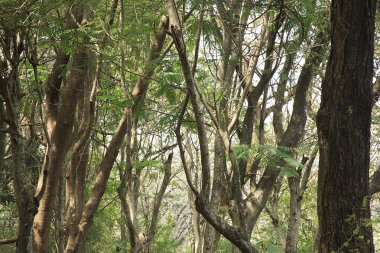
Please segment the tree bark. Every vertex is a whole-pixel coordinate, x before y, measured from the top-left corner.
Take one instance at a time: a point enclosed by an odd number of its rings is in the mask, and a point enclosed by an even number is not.
[[[143,253],[149,253],[151,249],[151,245],[154,240],[157,230],[157,226],[159,217],[159,213],[163,198],[167,188],[171,180],[172,172],[171,167],[172,165],[173,153],[169,153],[167,160],[165,162],[164,167],[165,171],[164,172],[164,176],[159,190],[156,196],[154,201],[153,206],[151,221],[147,235],[147,247],[148,251]]]
[[[67,230],[66,228],[67,246],[69,249],[75,242],[75,238],[77,231],[77,227],[84,207],[85,201],[84,195],[86,186],[85,183],[87,172],[87,166],[89,158],[90,137],[92,132],[95,115],[95,102],[91,92],[94,80],[94,71],[91,67],[90,51],[87,54],[87,61],[83,67],[83,74],[85,77],[78,92],[79,95],[76,116],[80,121],[79,129],[75,134],[75,138],[72,150],[72,155],[66,173],[66,202],[67,210],[65,215]],[[84,253],[84,248],[79,251]]]
[[[73,56],[73,63],[72,67],[77,68],[71,71],[68,78],[68,85],[62,95],[62,106],[61,106],[58,114],[57,121],[51,133],[50,139],[51,147],[48,161],[44,170],[46,178],[46,183],[42,197],[39,203],[39,208],[34,220],[34,237],[33,248],[34,252],[49,252],[48,246],[51,217],[55,204],[55,200],[57,192],[58,181],[62,175],[65,157],[69,149],[70,143],[70,139],[74,122],[75,114],[75,109],[77,101],[77,89],[83,81],[83,76],[77,69],[83,69],[86,58],[86,53],[83,49],[79,49]]]
[[[74,245],[70,249],[66,249],[66,253],[77,252],[85,242],[86,235],[89,229],[106,188],[107,182],[123,141],[131,125],[131,118],[135,110],[140,106],[144,99],[149,86],[149,81],[156,67],[156,61],[159,57],[165,41],[168,24],[168,20],[166,17],[162,17],[158,30],[155,34],[154,40],[151,47],[150,53],[146,61],[145,69],[137,81],[132,93],[132,95],[135,99],[132,107],[125,107],[123,115],[106,151],[104,158],[101,162],[99,172],[96,177],[95,184],[92,190],[89,198],[84,207],[78,226]]]
[[[317,35],[316,45],[311,50],[305,62],[300,74],[297,82],[291,119],[278,144],[281,147],[295,148],[303,137],[307,118],[306,105],[306,94],[312,82],[315,70],[320,64],[323,58],[323,53],[325,37],[325,33],[321,32]],[[251,232],[267,202],[274,187],[275,182],[280,172],[279,168],[272,166],[268,166],[265,170],[263,176],[262,176],[247,200],[247,206],[249,207],[248,214],[249,217],[248,222],[248,228]],[[281,160],[280,163],[284,163]]]
[[[66,85],[61,88],[62,74],[64,67],[59,65],[60,61],[64,63],[68,60],[68,56],[59,54],[54,66],[52,73],[49,77],[46,89],[46,116],[47,114],[48,145],[36,195],[36,198],[39,203],[38,212],[34,218],[33,227],[33,238],[32,251],[38,253],[49,252],[49,242],[52,214],[56,203],[56,199],[59,181],[63,174],[64,161],[71,144],[72,131],[74,125],[75,113],[78,100],[78,90],[84,82],[84,76],[81,72],[84,68],[87,58],[87,50],[84,45],[80,45],[75,48],[72,58],[71,67],[66,79]],[[78,5],[68,14],[67,29],[74,29],[86,25],[88,21],[89,9],[84,5]]]
[[[54,210],[55,218],[54,230],[55,234],[55,242],[57,253],[64,253],[65,245],[65,217],[64,213],[65,209],[65,189],[64,191],[65,179],[63,175],[59,180],[58,192],[57,196],[56,205],[56,209]]]
[[[371,196],[375,194],[376,193],[380,192],[380,167],[378,167],[372,176],[370,181],[369,188],[369,193]]]
[[[376,0],[332,0],[332,24],[331,51],[324,80],[322,84],[322,93],[321,106],[318,112],[317,121],[320,155],[320,160],[318,178],[318,213],[320,234],[319,243],[319,253],[328,253],[332,251],[349,252],[374,252],[372,230],[369,221],[370,217],[369,196],[370,127],[371,121],[372,87],[374,42],[374,27],[376,4]]]
[[[198,90],[198,87],[194,78],[193,72],[190,66],[186,51],[186,46],[183,39],[182,31],[175,3],[171,0],[167,0],[166,5],[169,15],[170,24],[169,29],[178,53],[186,83],[189,96],[194,112],[195,117],[201,156],[202,180],[202,187],[200,193],[193,186],[188,174],[188,168],[185,168],[187,180],[190,184],[196,196],[195,205],[197,211],[201,213],[204,218],[217,230],[244,252],[258,252],[250,242],[245,233],[245,226],[242,222],[244,218],[242,198],[240,190],[240,177],[238,167],[237,160],[233,153],[232,149],[228,145],[227,134],[219,126],[218,121],[207,106]],[[236,194],[235,196],[239,212],[240,228],[238,229],[230,225],[222,219],[211,209],[209,201],[210,183],[210,160],[208,144],[208,138],[205,125],[203,110],[203,105],[211,117],[219,133],[218,133],[223,140],[223,144],[230,155],[233,166],[233,175],[232,179],[234,187],[232,194]],[[180,147],[182,163],[186,166],[186,161],[183,154],[182,140],[179,131],[177,127],[176,135]]]
[[[15,194],[18,216],[18,225],[19,223],[16,245],[16,253],[28,252],[30,248],[30,234],[34,216],[37,210],[37,206],[33,197],[33,186],[31,180],[31,174],[26,165],[25,143],[22,135],[21,122],[20,106],[19,102],[21,89],[20,85],[18,68],[20,55],[23,50],[23,39],[17,30],[5,30],[5,39],[2,44],[2,55],[6,59],[1,59],[0,78],[0,92],[5,102],[5,110],[3,115],[9,126],[10,146],[12,155],[13,169],[13,186]]]
[[[212,208],[216,213],[222,205],[227,204],[226,198],[222,197],[226,194],[224,186],[227,182],[224,176],[226,171],[226,159],[225,150],[221,138],[218,136],[216,136],[214,146],[214,171],[212,189],[210,202]],[[220,233],[214,229],[208,222],[205,226],[203,238],[203,253],[211,253],[215,252],[217,242],[220,237]]]
[[[308,183],[313,163],[316,156],[318,150],[315,146],[311,153],[309,158],[303,158],[306,160],[301,162],[304,164],[302,170],[298,168],[299,177],[294,177],[288,178],[288,182],[290,194],[290,200],[289,215],[288,228],[286,240],[286,244],[285,253],[297,253],[297,246],[299,235],[299,227],[301,215],[302,199]]]

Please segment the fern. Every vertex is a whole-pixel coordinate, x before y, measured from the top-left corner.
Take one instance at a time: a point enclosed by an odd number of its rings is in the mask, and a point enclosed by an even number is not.
[[[282,147],[278,147],[267,145],[238,145],[234,147],[234,151],[238,159],[241,160],[247,161],[253,158],[260,159],[263,166],[274,166],[281,170],[281,173],[289,177],[298,177],[299,175],[296,169],[302,168],[303,164],[296,159],[292,157],[291,153],[297,152],[297,148]],[[284,164],[284,166],[279,166],[279,164]]]

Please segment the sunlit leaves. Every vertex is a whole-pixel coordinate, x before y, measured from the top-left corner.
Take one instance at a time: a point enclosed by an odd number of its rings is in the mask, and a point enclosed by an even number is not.
[[[292,157],[291,153],[295,150],[290,148],[284,147],[276,147],[268,145],[254,145],[250,146],[246,145],[238,145],[234,147],[237,158],[243,160],[248,161],[252,159],[260,159],[263,166],[273,166],[279,168],[283,174],[289,177],[298,177],[299,175],[296,170],[303,167],[303,164],[296,159]],[[284,166],[278,166],[282,164]]]

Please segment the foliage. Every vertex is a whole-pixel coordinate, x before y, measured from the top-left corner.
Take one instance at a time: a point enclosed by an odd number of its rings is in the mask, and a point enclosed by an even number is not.
[[[134,190],[135,205],[137,222],[145,234],[149,228],[155,203],[164,178],[165,166],[169,153],[173,153],[170,179],[157,215],[157,231],[151,242],[151,252],[190,252],[195,242],[195,228],[204,233],[206,221],[193,207],[195,197],[189,188],[180,154],[176,130],[179,122],[185,160],[191,180],[197,190],[202,188],[204,174],[198,118],[202,117],[208,141],[207,145],[210,162],[210,176],[211,188],[220,184],[221,203],[212,203],[215,212],[222,220],[231,225],[236,191],[232,195],[233,154],[237,156],[238,166],[255,165],[255,173],[240,179],[239,192],[245,201],[251,196],[249,191],[257,187],[260,177],[269,169],[280,172],[276,180],[277,193],[269,193],[269,199],[259,217],[250,241],[263,252],[274,253],[283,252],[280,239],[281,233],[286,236],[291,213],[289,180],[301,179],[305,171],[303,158],[308,157],[317,140],[315,118],[321,95],[320,89],[327,57],[323,56],[320,64],[312,67],[312,82],[306,96],[308,117],[301,141],[291,148],[277,145],[280,135],[275,130],[274,124],[279,123],[285,131],[293,116],[297,80],[311,50],[316,47],[316,34],[329,29],[329,2],[316,0],[250,1],[247,22],[242,24],[243,18],[235,20],[241,13],[233,8],[243,1],[223,1],[219,7],[214,1],[204,0],[176,1],[188,60],[191,69],[197,54],[197,64],[194,76],[200,113],[196,113],[194,102],[191,98],[184,111],[183,120],[179,118],[185,98],[190,92],[171,32],[166,30],[167,36],[160,56],[152,64],[155,68],[152,77],[143,76],[161,17],[168,14],[164,1],[137,0],[133,1],[118,1],[112,23],[111,21],[113,0],[38,1],[0,0],[0,75],[7,66],[5,42],[17,32],[23,42],[19,61],[15,65],[19,86],[10,93],[20,106],[17,119],[24,147],[26,168],[33,173],[29,180],[36,189],[41,169],[49,158],[48,153],[47,90],[57,54],[64,54],[70,57],[59,76],[64,79],[56,90],[60,96],[56,103],[62,110],[62,95],[69,84],[69,72],[76,71],[87,77],[93,75],[96,80],[86,79],[94,90],[93,103],[94,117],[86,144],[89,148],[88,159],[84,181],[85,201],[90,197],[103,161],[126,108],[134,113],[128,120],[128,129],[107,182],[107,186],[86,239],[86,252],[113,252],[131,247],[127,231],[125,242],[121,237],[121,228],[128,225],[118,194],[126,179],[127,185],[123,190]],[[15,237],[18,228],[17,219],[16,194],[13,185],[15,167],[12,158],[10,125],[4,109],[9,109],[1,92],[0,131],[6,134],[0,161],[0,239]],[[297,252],[304,253],[311,252],[317,228],[317,157],[303,194]],[[68,182],[71,157],[75,157],[74,145],[78,139],[82,115],[80,109],[86,102],[80,99],[74,118],[74,125],[69,135],[68,153],[63,159],[62,181]],[[374,105],[372,119],[372,169],[376,170],[379,163],[379,106]],[[87,25],[68,29],[68,21],[75,6],[88,6],[91,14]],[[82,48],[89,51],[90,74],[73,66],[73,53]],[[253,112],[252,140],[245,142],[242,136],[246,126],[245,116]],[[221,235],[215,252],[231,252],[233,245]],[[274,115],[280,91],[279,84],[286,81],[280,109],[281,118],[278,123]],[[132,93],[138,80],[149,83],[147,92],[134,98]],[[214,182],[220,157],[226,157],[226,167],[223,172],[223,181]],[[225,133],[230,149],[224,146],[219,155],[215,143],[220,132]],[[244,81],[256,57],[257,62],[246,95]],[[375,45],[375,75],[379,74],[379,61],[380,49]],[[59,229],[52,225],[50,251],[56,251],[54,237]],[[268,55],[270,33],[275,31],[272,54]],[[288,72],[284,70],[285,58],[290,55],[293,61]],[[258,90],[264,77],[274,72],[262,91]],[[0,246],[0,252],[14,252],[14,245]],[[376,236],[379,237],[379,223],[375,217],[372,221]],[[228,125],[236,112],[238,117],[231,129],[225,129]],[[230,80],[225,80],[229,70],[232,74]],[[275,20],[281,20],[277,32]],[[133,108],[137,99],[144,101]],[[322,51],[330,50],[326,43]],[[65,220],[61,229],[68,228]],[[177,235],[179,225],[183,234]],[[60,196],[65,196],[65,191],[61,189]],[[372,204],[380,202],[374,197]],[[376,41],[380,39],[378,31]]]
[[[295,149],[284,147],[276,147],[265,145],[252,145],[251,147],[247,145],[239,145],[234,147],[238,159],[246,160],[246,161],[253,158],[261,161],[263,165],[271,166],[275,166],[279,168],[283,174],[289,177],[300,177],[296,170],[303,167],[303,164],[296,159],[291,156],[291,152],[295,152]],[[285,166],[278,166],[280,160]]]
[[[177,252],[178,244],[173,238],[171,232],[175,225],[175,221],[172,216],[171,218],[170,216],[166,218],[165,223],[159,226],[157,233],[157,236],[153,245],[152,246],[152,252],[164,252],[173,253]]]

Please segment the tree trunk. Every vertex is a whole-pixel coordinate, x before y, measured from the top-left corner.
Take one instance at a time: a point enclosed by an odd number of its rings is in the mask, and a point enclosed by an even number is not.
[[[93,187],[89,198],[84,207],[81,218],[79,222],[74,247],[66,252],[78,252],[82,244],[84,244],[89,229],[106,188],[107,182],[110,176],[111,171],[125,137],[130,128],[132,114],[141,104],[144,100],[148,89],[151,76],[152,76],[157,65],[156,61],[159,57],[166,37],[166,33],[168,26],[168,20],[166,17],[162,17],[158,30],[155,34],[149,55],[147,58],[143,74],[140,76],[135,85],[131,96],[135,99],[132,107],[125,107],[123,115],[106,151],[105,155],[99,167],[100,167],[99,172],[96,177],[94,187]]]
[[[6,148],[6,139],[7,135],[4,131],[0,131],[0,169],[1,171],[5,171],[4,163],[4,159]],[[5,111],[4,104],[3,102],[0,102],[0,129],[5,129],[7,125],[4,120],[6,117]]]
[[[53,211],[55,207],[59,180],[63,174],[63,171],[66,155],[71,145],[72,130],[74,125],[76,108],[79,96],[77,91],[84,82],[84,76],[82,72],[87,60],[87,51],[85,45],[79,45],[75,49],[73,54],[69,72],[66,79],[66,85],[61,88],[61,83],[66,69],[61,65],[67,63],[69,57],[59,53],[53,68],[52,74],[48,78],[46,90],[46,107],[48,139],[48,145],[42,170],[37,189],[36,198],[39,202],[38,211],[33,222],[33,252],[40,253],[50,251],[49,244],[50,231]],[[87,6],[79,4],[68,15],[66,26],[68,30],[75,29],[79,26],[84,26],[88,23],[89,10]]]
[[[42,197],[39,204],[38,212],[34,219],[34,224],[33,228],[34,232],[33,248],[34,252],[48,252],[49,250],[48,246],[49,238],[50,225],[55,204],[55,200],[57,193],[58,183],[63,171],[64,161],[70,145],[70,139],[74,122],[76,104],[77,102],[77,93],[76,89],[80,87],[83,80],[83,75],[76,69],[83,69],[86,59],[87,59],[85,49],[81,48],[73,55],[72,69],[68,77],[68,85],[66,86],[61,98],[62,104],[58,112],[58,117],[55,125],[52,130],[50,138],[51,146],[49,147],[50,151],[44,171],[46,171],[45,180],[46,184],[45,184]]]
[[[64,253],[65,245],[65,219],[64,215],[65,205],[65,192],[64,190],[65,178],[62,176],[59,180],[56,208],[54,212],[55,214],[55,228],[54,226],[55,234],[55,242],[57,253]]]
[[[310,158],[304,157],[302,162],[304,165],[302,169],[302,176],[301,174],[301,170],[298,170],[300,177],[293,177],[288,179],[289,188],[290,192],[290,211],[289,218],[285,252],[288,253],[297,253],[297,246],[299,235],[299,228],[301,215],[302,199],[307,187],[309,180],[313,164],[318,151],[317,146],[315,146],[310,154]]]
[[[285,252],[288,253],[297,253],[297,246],[299,231],[298,232],[301,214],[301,198],[299,197],[299,193],[300,187],[299,189],[300,178],[298,177],[288,178],[288,182],[290,193],[290,205],[289,209],[290,213],[289,217],[288,230],[286,241],[286,245]]]
[[[313,80],[315,70],[320,64],[323,58],[323,53],[325,37],[323,31],[318,33],[315,46],[311,50],[305,62],[300,74],[297,82],[291,119],[286,129],[283,134],[278,146],[283,147],[295,148],[302,139],[304,134],[307,117],[306,106],[306,94]],[[276,166],[267,166],[255,189],[251,193],[247,202],[248,210],[248,231],[251,232],[254,227],[272,192],[277,178],[280,172]],[[284,166],[284,162],[280,160],[278,166]]]
[[[374,41],[374,28],[376,0],[333,0],[332,5],[332,36],[331,41],[332,47],[327,67],[325,79],[322,84],[322,93],[321,106],[317,116],[317,124],[319,139],[320,159],[318,179],[318,213],[320,234],[319,247],[319,253],[328,253],[332,251],[347,252],[374,252],[372,230],[369,221],[370,217],[369,196],[369,165],[371,112]]]
[[[66,204],[67,208],[66,215],[66,224],[67,249],[72,248],[75,243],[75,238],[79,221],[81,217],[85,202],[85,193],[87,169],[89,157],[90,140],[95,116],[94,99],[91,92],[93,84],[95,75],[94,74],[94,69],[91,68],[90,53],[88,49],[87,61],[85,66],[83,66],[83,71],[85,78],[78,92],[79,96],[76,116],[80,121],[79,128],[77,132],[73,146],[71,159],[66,172]],[[79,251],[84,253],[84,245]]]
[[[17,207],[18,217],[18,231],[16,245],[16,252],[28,252],[30,248],[30,234],[35,213],[37,208],[33,196],[33,185],[31,181],[31,171],[27,169],[25,157],[26,157],[24,139],[22,135],[19,100],[21,95],[18,69],[19,59],[19,55],[22,51],[22,40],[21,36],[18,32],[9,30],[4,32],[7,39],[2,46],[3,54],[8,58],[0,63],[6,68],[0,70],[0,92],[5,103],[5,111],[2,111],[9,126],[10,146],[12,155],[13,169],[13,185]],[[15,43],[11,43],[12,40],[19,42]]]
[[[225,193],[224,186],[227,183],[224,177],[226,169],[226,161],[225,150],[221,138],[218,136],[216,136],[214,146],[214,169],[213,182],[210,202],[213,209],[216,213],[218,211],[221,205],[227,204],[223,197]],[[203,253],[212,253],[215,251],[220,235],[211,225],[207,223],[204,231],[203,240]]]

